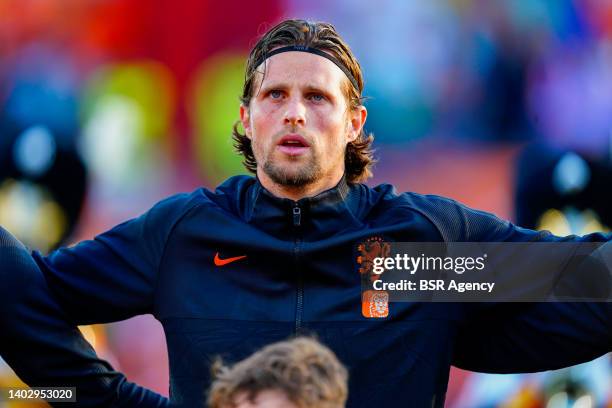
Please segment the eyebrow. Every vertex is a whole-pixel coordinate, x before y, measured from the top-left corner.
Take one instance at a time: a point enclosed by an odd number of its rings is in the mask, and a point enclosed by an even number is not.
[[[272,83],[262,86],[260,89],[260,93],[265,94],[270,91],[278,89],[279,90],[283,90],[291,87],[289,84],[283,83]],[[332,94],[331,92],[326,90],[322,87],[317,85],[309,84],[302,88],[307,92],[315,92],[331,96]]]
[[[334,94],[320,86],[311,84],[302,87],[304,92],[309,93],[319,93],[326,96],[330,101],[334,100]],[[259,95],[264,95],[271,91],[275,89],[284,90],[291,87],[287,84],[282,82],[276,82],[268,85],[262,86],[259,91]]]

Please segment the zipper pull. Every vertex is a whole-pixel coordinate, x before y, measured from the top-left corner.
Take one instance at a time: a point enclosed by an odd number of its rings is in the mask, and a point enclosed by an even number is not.
[[[296,204],[293,208],[292,214],[293,212],[293,224],[295,227],[299,227],[301,224],[301,209],[297,203]]]

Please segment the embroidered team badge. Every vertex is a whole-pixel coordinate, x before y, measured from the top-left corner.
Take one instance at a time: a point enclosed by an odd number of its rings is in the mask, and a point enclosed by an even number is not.
[[[386,318],[389,313],[389,296],[387,292],[383,291],[378,291],[370,290],[364,292],[362,296],[362,315],[367,318]]]
[[[360,265],[359,270],[360,274],[367,275],[369,279],[374,280],[379,279],[380,275],[372,273],[375,258],[380,257],[388,257],[390,252],[390,247],[389,243],[383,241],[382,237],[371,237],[358,246],[358,252],[357,263]]]
[[[381,276],[373,273],[374,259],[378,257],[389,257],[391,246],[380,237],[370,237],[357,246],[357,263],[362,282],[362,287],[369,288],[372,282],[380,278]],[[362,298],[362,315],[367,318],[384,318],[388,316],[389,312],[389,294],[385,291],[368,290],[363,291]]]

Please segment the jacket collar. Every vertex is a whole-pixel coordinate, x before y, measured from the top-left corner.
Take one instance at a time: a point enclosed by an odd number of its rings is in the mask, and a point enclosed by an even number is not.
[[[334,187],[311,197],[306,197],[296,201],[275,196],[261,185],[258,178],[251,184],[245,196],[244,217],[247,222],[277,237],[286,239],[298,238],[310,241],[323,239],[349,229],[358,228],[362,225],[358,215],[361,202],[360,184],[348,184],[344,175],[339,183]]]

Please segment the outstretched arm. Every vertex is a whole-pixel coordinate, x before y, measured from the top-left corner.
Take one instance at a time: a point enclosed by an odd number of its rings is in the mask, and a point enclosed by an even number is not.
[[[459,328],[453,363],[457,366],[468,370],[497,373],[530,372],[556,369],[588,361],[612,351],[612,302],[566,302],[551,301],[539,303],[485,303],[468,305],[467,317],[463,325]],[[532,242],[536,247],[540,243],[603,242],[599,249],[607,254],[603,257],[609,259],[611,247],[609,234],[596,233],[583,236],[555,236],[546,231],[535,231],[519,227],[485,212],[477,211],[455,204],[453,210],[461,222],[460,234],[453,238],[457,241],[480,242]],[[596,274],[592,264],[576,271],[567,282],[577,289],[583,286],[590,287],[594,284],[604,289],[612,287],[609,261],[602,266],[606,273]],[[544,272],[533,271],[536,275]]]
[[[72,323],[76,325],[117,321],[142,314],[155,313],[155,297],[159,268],[167,240],[177,222],[181,219],[193,204],[194,200],[192,195],[183,194],[170,197],[160,202],[141,216],[124,222],[90,240],[84,241],[72,247],[58,249],[45,257],[36,251],[32,255],[45,277],[53,295]]]
[[[590,303],[585,302],[567,303],[554,303],[506,303],[480,309],[460,328],[456,343],[453,364],[458,367],[474,371],[494,373],[513,373],[541,371],[561,368],[589,361],[612,351],[612,302]]]
[[[555,369],[588,361],[612,351],[612,302],[545,302],[541,303],[468,303],[457,305],[465,310],[465,319],[458,329],[453,364],[467,370],[497,373],[528,372]],[[434,196],[427,197],[415,195],[410,197],[420,210],[428,216],[446,242],[515,242],[532,243],[535,247],[541,242],[549,243],[584,242],[608,242],[600,249],[610,252],[610,235],[598,233],[581,236],[557,237],[546,231],[536,231],[522,228],[488,213],[468,208],[452,200]],[[611,287],[610,263],[606,262],[605,274],[596,274],[588,267],[571,276],[571,283],[590,287],[593,283],[603,289]],[[522,278],[531,279],[523,270],[508,271],[516,273],[509,279]],[[536,271],[535,275],[542,275],[545,271]]]
[[[140,217],[123,223],[89,241],[85,241],[73,247],[60,249],[45,257],[36,252],[32,254],[4,230],[0,229],[2,246],[0,256],[0,354],[28,385],[53,385],[76,386],[78,406],[164,406],[168,402],[163,398],[126,381],[123,375],[115,371],[105,362],[98,359],[90,345],[81,336],[76,326],[81,324],[102,323],[125,319],[139,314],[154,313],[157,274],[167,239],[174,226],[190,207],[190,195],[181,195],[162,201]]]
[[[98,358],[93,349],[75,326],[71,324],[51,294],[42,273],[26,249],[13,237],[0,227],[0,339],[0,354],[23,381],[31,386],[67,386],[76,387],[77,403],[70,405],[83,407],[164,407],[168,405],[167,399],[126,380],[124,375],[116,371],[106,362]]]

